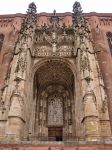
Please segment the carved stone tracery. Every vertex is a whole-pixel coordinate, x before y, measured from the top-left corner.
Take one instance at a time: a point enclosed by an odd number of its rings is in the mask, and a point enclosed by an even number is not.
[[[63,115],[63,99],[59,97],[55,94],[53,96],[49,97],[48,102],[48,126],[63,126],[63,118],[64,120]]]
[[[42,29],[38,29],[36,30],[35,39],[36,39],[34,44],[34,48],[32,52],[32,55],[36,57],[53,56],[62,56],[66,57],[66,56],[70,57],[74,46],[73,42],[74,44],[73,30],[70,34],[69,31],[71,29],[66,29],[66,30],[60,27],[58,30],[58,28],[54,31],[53,32],[51,27],[47,27],[43,30]]]

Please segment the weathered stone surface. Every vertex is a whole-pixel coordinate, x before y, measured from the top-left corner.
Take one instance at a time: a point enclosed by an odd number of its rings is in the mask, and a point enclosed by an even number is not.
[[[61,147],[57,146],[50,146],[50,145],[46,147],[42,147],[41,145],[41,147],[37,146],[27,145],[0,145],[0,150],[111,150],[112,149],[112,145],[91,145],[77,146],[71,146],[73,147],[69,146],[65,147],[66,146],[59,146]]]
[[[5,35],[2,46],[0,50],[0,128],[0,141],[15,142],[28,141],[32,142],[39,141],[60,140],[72,142],[72,141],[77,140],[88,141],[111,140],[112,114],[112,60],[111,55],[106,37],[106,32],[112,29],[110,18],[111,14],[99,14],[95,13],[85,14],[85,19],[83,18],[81,8],[80,9],[76,9],[74,4],[74,15],[79,14],[79,16],[74,16],[77,22],[72,22],[72,13],[65,13],[59,14],[55,12],[51,14],[44,13],[36,15],[36,7],[34,3],[31,3],[28,13],[23,21],[24,15],[21,14],[5,16],[1,16],[0,29],[1,33]],[[98,150],[103,149],[108,150],[112,149],[111,145],[81,145],[72,147],[62,146],[63,150],[70,150],[74,149],[85,150]],[[48,149],[50,150],[61,149],[61,147],[48,147],[50,143],[45,147],[37,147],[30,145],[20,145],[9,147],[12,145],[1,146],[1,149],[13,149],[24,150],[28,149],[41,150]],[[110,24],[104,26],[103,17],[104,17],[108,20]],[[79,3],[75,3],[79,6]],[[76,12],[80,10],[80,13]]]

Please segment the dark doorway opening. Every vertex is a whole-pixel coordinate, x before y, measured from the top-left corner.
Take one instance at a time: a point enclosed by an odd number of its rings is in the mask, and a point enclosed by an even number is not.
[[[63,140],[62,133],[62,127],[49,127],[48,130],[48,137],[49,141],[62,141]]]

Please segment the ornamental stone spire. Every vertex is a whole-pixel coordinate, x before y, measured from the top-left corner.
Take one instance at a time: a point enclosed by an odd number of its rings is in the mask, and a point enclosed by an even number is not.
[[[26,13],[24,20],[23,18],[23,22],[21,26],[21,31],[19,32],[23,33],[24,30],[25,32],[25,28],[27,31],[28,28],[34,26],[32,25],[36,24],[37,20],[37,8],[34,2],[33,2],[31,3],[30,3],[26,12],[27,14]]]
[[[84,19],[82,13],[82,8],[80,3],[76,1],[73,6],[73,24],[76,26],[78,26],[84,23]]]
[[[27,11],[27,17],[28,21],[36,22],[36,18],[37,8],[34,2],[30,3],[28,8]]]
[[[37,8],[34,2],[33,2],[31,3],[30,3],[26,12],[27,13],[23,21],[22,28],[21,27],[22,32],[26,27],[27,29],[28,24],[30,26],[35,23],[36,23],[37,19]]]

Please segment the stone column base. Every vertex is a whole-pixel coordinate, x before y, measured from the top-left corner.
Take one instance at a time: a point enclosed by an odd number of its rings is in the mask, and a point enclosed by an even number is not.
[[[88,117],[84,117],[83,121],[82,121],[84,125],[85,129],[85,140],[88,141],[97,141],[101,139],[100,135],[99,126],[99,122],[98,117],[94,116],[86,116]]]
[[[6,137],[6,141],[21,141],[23,137],[23,132],[24,134],[23,130],[24,132],[24,120],[22,118],[15,116],[10,116],[8,119],[6,129],[6,134],[5,132]]]

